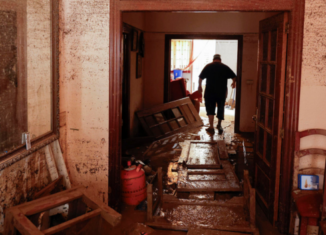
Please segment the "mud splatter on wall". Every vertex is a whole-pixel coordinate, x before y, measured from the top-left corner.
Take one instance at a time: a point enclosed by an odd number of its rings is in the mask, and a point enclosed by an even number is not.
[[[7,208],[20,204],[28,200],[32,199],[34,193],[37,192],[46,186],[50,181],[49,173],[47,167],[45,157],[45,153],[44,148],[34,153],[14,164],[6,168],[0,172],[0,232],[3,232],[4,215]]]
[[[325,119],[326,113],[326,107],[325,103],[326,97],[326,40],[326,0],[306,0],[305,13],[304,33],[303,52],[301,89],[299,123],[299,131],[316,128],[326,129],[326,123]],[[310,148],[324,148],[325,150],[326,137],[321,136],[303,137],[300,145],[301,149]],[[300,168],[315,167],[313,166],[320,167],[324,166],[324,157],[315,156],[317,157],[308,156],[303,158],[300,164]]]
[[[60,112],[65,112],[66,126],[60,131],[65,134],[61,136],[60,142],[66,142],[65,148],[63,149],[64,155],[71,181],[73,185],[82,185],[88,188],[90,193],[97,197],[101,201],[107,202],[108,194],[108,102],[109,50],[109,1],[100,0],[96,1],[81,0],[75,1],[61,1],[60,12]]]
[[[306,2],[304,30],[303,60],[302,69],[302,86],[326,86],[326,40],[325,42],[326,34],[326,18],[325,14],[326,10],[326,1],[322,0],[307,0]]]
[[[51,7],[50,0],[27,0],[27,78],[28,102],[28,130],[31,134],[32,138],[37,137],[50,131],[51,131],[51,100],[52,95],[51,90],[52,90],[51,81],[51,32]]]

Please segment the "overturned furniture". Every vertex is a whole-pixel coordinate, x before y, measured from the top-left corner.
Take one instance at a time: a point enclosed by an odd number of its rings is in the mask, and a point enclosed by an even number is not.
[[[5,220],[5,229],[4,234],[9,235],[14,235],[18,234],[27,235],[41,235],[58,234],[62,235],[75,234],[81,235],[94,234],[106,234],[108,233],[101,228],[107,223],[111,226],[117,225],[121,219],[121,215],[108,206],[97,203],[88,197],[83,187],[77,187],[65,191],[48,196],[7,209]],[[68,220],[51,227],[42,225],[43,221],[42,220],[43,214],[68,203]],[[35,216],[38,218],[35,220]]]
[[[255,190],[251,187],[248,174],[248,171],[244,171],[244,183],[243,196],[238,197],[234,197],[226,201],[201,200],[191,199],[179,199],[171,195],[163,195],[161,187],[159,187],[158,196],[155,204],[153,198],[152,185],[147,186],[149,190],[147,194],[149,206],[147,212],[147,221],[146,225],[158,229],[162,229],[186,231],[196,228],[204,228],[208,229],[219,230],[221,235],[224,235],[221,231],[236,232],[235,234],[244,233],[258,235],[260,231],[256,228],[255,221]],[[162,180],[158,176],[159,184],[160,185]],[[230,235],[233,233],[224,233]]]
[[[227,153],[224,141],[195,141],[185,141],[179,161],[178,178],[177,192],[187,193],[194,192],[241,192],[242,190],[237,176],[236,175],[232,165],[228,160],[220,160],[223,159],[227,159]]]
[[[189,98],[184,98],[179,100],[178,100],[156,106],[152,108],[145,110],[139,111],[136,113],[143,127],[148,135],[156,138],[160,138],[168,136],[185,129],[191,127],[198,127],[204,125],[199,115],[194,106]]]

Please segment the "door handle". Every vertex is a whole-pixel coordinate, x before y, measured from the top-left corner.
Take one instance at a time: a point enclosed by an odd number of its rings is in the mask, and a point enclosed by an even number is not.
[[[253,115],[252,118],[256,123],[257,120],[257,115]]]

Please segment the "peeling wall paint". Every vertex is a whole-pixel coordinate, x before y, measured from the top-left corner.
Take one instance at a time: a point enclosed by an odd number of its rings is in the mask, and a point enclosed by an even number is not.
[[[73,186],[82,185],[89,189],[89,193],[104,202],[108,202],[108,90],[109,62],[109,1],[102,0],[94,1],[82,0],[74,1],[70,0],[68,1],[61,1],[60,12],[60,112],[65,112],[65,126],[60,128],[61,135],[60,142],[64,145],[63,152],[70,177]]]
[[[37,192],[46,186],[50,181],[50,176],[47,167],[45,157],[45,152],[44,147],[37,152],[34,153],[14,164],[6,168],[0,172],[0,232],[3,232],[4,215],[7,208],[20,204],[32,199],[34,193]]]

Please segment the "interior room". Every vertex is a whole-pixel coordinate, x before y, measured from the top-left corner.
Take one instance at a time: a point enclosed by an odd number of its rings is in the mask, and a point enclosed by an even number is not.
[[[243,235],[291,234],[296,235],[326,234],[326,193],[325,189],[326,123],[324,119],[326,110],[322,104],[326,98],[325,61],[326,4],[323,0],[227,1],[212,1],[100,0],[96,1],[48,0],[0,0],[0,230],[0,234],[102,234]],[[223,91],[222,105],[214,103],[214,111],[225,110],[222,122],[208,112],[209,99],[203,94],[211,92],[211,78],[198,79],[206,65],[229,69],[237,76],[214,74],[214,78],[226,80]]]

